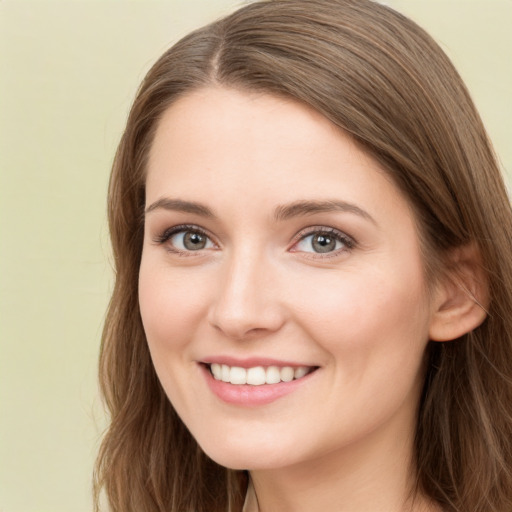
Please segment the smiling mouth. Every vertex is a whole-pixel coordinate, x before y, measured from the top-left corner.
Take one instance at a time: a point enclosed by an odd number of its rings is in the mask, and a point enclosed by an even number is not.
[[[267,384],[277,384],[283,382],[289,382],[300,379],[316,370],[318,367],[301,366],[297,367],[285,366],[281,367],[277,366],[258,366],[245,368],[216,363],[206,364],[206,365],[214,379],[220,381],[236,385],[248,385],[259,386]]]

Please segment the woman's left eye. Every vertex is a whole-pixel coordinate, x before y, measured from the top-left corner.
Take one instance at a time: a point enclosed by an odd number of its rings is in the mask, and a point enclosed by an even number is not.
[[[304,236],[294,245],[293,250],[295,253],[296,251],[320,254],[332,253],[342,250],[347,250],[353,247],[353,243],[351,239],[339,232],[330,230],[331,231],[319,231],[308,234]]]

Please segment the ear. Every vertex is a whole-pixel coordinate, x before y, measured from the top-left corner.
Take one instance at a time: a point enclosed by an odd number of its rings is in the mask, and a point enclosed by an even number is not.
[[[479,250],[476,244],[469,244],[455,249],[449,254],[446,269],[440,277],[434,295],[433,312],[429,332],[430,339],[434,341],[449,341],[454,340],[478,327],[486,319],[489,302],[489,294],[487,276],[482,264]]]

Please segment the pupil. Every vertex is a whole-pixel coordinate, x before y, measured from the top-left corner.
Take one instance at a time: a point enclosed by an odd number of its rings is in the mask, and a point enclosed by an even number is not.
[[[328,236],[318,234],[313,239],[313,247],[316,252],[322,253],[329,252],[335,249],[336,240]]]
[[[205,247],[206,243],[206,240],[204,236],[198,233],[189,232],[184,235],[184,245],[187,249],[192,250],[199,250]]]

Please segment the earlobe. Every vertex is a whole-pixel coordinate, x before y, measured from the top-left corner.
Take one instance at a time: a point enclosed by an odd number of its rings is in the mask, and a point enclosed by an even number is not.
[[[446,270],[440,278],[436,289],[434,301],[434,308],[429,331],[431,341],[449,341],[454,340],[475,329],[482,324],[487,316],[489,300],[488,282],[486,273],[483,267],[479,250],[476,244],[470,244],[456,249],[449,255]]]

